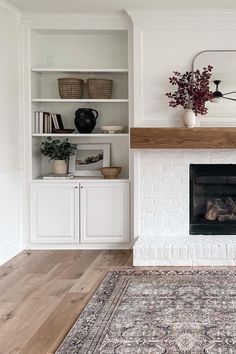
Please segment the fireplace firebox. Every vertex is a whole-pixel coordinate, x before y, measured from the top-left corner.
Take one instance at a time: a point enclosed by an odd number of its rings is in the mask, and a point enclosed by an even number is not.
[[[190,234],[195,235],[232,235],[236,234],[236,164],[190,164]]]

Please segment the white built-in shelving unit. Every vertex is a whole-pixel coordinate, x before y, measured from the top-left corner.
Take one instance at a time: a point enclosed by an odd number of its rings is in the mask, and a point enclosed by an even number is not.
[[[121,178],[129,179],[129,127],[128,50],[128,30],[123,30],[39,30],[31,30],[31,66],[30,70],[31,82],[31,95],[30,99],[31,109],[31,120],[32,160],[31,177],[33,181],[52,171],[52,164],[40,154],[40,148],[42,140],[49,136],[62,139],[69,138],[72,143],[109,143],[111,147],[111,165],[122,166]],[[65,128],[71,128],[76,130],[71,134],[52,134],[35,132],[34,111],[42,111],[61,114]],[[86,82],[87,78],[105,78],[113,80],[113,91],[111,99],[89,99],[86,92]],[[70,77],[83,79],[85,84],[83,95],[81,99],[60,99],[57,78]],[[80,134],[74,124],[75,111],[79,108],[91,108],[98,111],[98,117],[96,126],[92,134]],[[100,128],[103,125],[121,125],[125,126],[124,132],[115,134],[104,134]]]
[[[25,78],[26,82],[30,82],[29,89],[26,95],[26,110],[29,114],[26,125],[27,137],[26,153],[27,159],[27,179],[29,183],[29,221],[30,227],[27,247],[37,249],[49,248],[53,249],[130,248],[130,230],[129,226],[130,204],[130,191],[129,110],[128,34],[128,29],[71,29],[66,26],[60,28],[57,22],[56,29],[48,29],[48,25],[33,26],[25,31],[25,55],[26,61]],[[122,166],[122,172],[118,180],[105,180],[101,177],[76,177],[66,180],[44,180],[42,176],[52,172],[52,164],[40,152],[42,141],[49,136],[56,139],[63,139],[68,138],[71,143],[102,144],[106,143],[110,144],[111,166]],[[35,111],[48,112],[61,115],[65,128],[75,129],[72,134],[36,133],[35,128]],[[113,80],[113,91],[111,99],[89,99],[86,90],[86,82],[88,78],[101,78]],[[75,111],[79,108],[91,108],[98,111],[97,125],[91,134],[80,134],[74,124]],[[84,91],[81,99],[61,99],[58,88],[58,79],[66,77],[79,78],[84,80]],[[105,125],[125,125],[124,133],[106,134],[100,128]]]
[[[63,28],[57,23],[56,29],[44,29],[42,25],[33,27],[25,30],[25,55],[26,61],[25,82],[30,82],[26,98],[26,128],[27,181],[29,181],[29,193],[28,216],[30,227],[27,248],[40,249],[93,249],[116,248],[129,248],[131,240],[129,223],[130,207],[130,192],[129,107],[128,29],[117,29],[101,30],[101,28],[90,30]],[[111,166],[122,166],[122,171],[118,180],[105,180],[101,177],[76,177],[67,180],[57,179],[44,180],[43,176],[52,172],[53,164],[40,153],[41,143],[49,136],[56,139],[67,139],[74,144],[82,143],[89,144],[110,144]],[[73,133],[69,134],[41,133],[36,132],[35,115],[37,111],[48,112],[61,115],[65,128],[75,129]],[[113,91],[111,99],[88,99],[86,84],[87,78],[113,79]],[[91,134],[82,134],[78,132],[74,124],[75,111],[79,108],[91,108],[98,111],[97,125]],[[61,99],[58,88],[58,78],[79,78],[85,81],[82,99]],[[121,125],[125,127],[124,131],[116,134],[105,134],[100,127],[108,125]]]

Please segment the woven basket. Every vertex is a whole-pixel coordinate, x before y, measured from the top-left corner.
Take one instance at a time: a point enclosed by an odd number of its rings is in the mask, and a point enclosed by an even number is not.
[[[82,97],[83,91],[83,80],[75,78],[59,78],[58,81],[58,85],[60,97],[63,99],[78,99]]]
[[[112,96],[112,94],[113,80],[103,79],[88,79],[87,82],[87,87],[88,97],[91,99],[110,99]]]

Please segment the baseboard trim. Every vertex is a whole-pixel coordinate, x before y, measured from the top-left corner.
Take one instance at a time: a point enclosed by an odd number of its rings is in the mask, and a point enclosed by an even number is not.
[[[119,243],[109,244],[80,244],[76,243],[78,244],[28,244],[26,247],[27,250],[79,250],[117,250],[128,249],[132,249],[132,245],[128,243],[118,244]]]

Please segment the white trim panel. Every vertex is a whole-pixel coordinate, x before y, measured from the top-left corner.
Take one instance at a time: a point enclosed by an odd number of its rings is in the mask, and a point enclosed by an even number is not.
[[[22,208],[22,179],[20,170],[11,171],[0,173],[0,241],[0,264],[4,263],[17,254],[23,250],[23,242],[22,221],[23,217]]]

